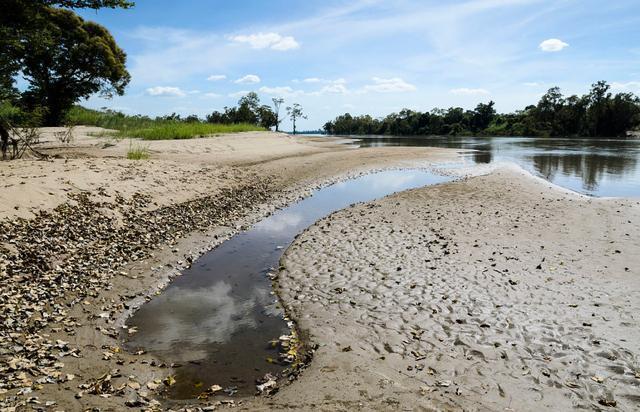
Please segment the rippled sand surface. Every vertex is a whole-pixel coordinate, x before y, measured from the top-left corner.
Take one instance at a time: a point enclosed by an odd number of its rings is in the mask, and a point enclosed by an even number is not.
[[[568,410],[573,408],[635,410],[640,409],[640,327],[640,203],[630,200],[592,199],[552,188],[549,184],[512,169],[502,169],[487,175],[444,185],[408,191],[376,201],[342,210],[310,227],[286,252],[279,281],[282,300],[319,347],[310,369],[275,400],[275,405],[293,405],[331,410],[369,409],[538,410]]]

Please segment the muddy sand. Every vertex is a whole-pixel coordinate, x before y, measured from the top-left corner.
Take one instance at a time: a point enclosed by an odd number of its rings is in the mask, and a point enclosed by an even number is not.
[[[316,223],[299,237],[285,253],[278,282],[280,296],[299,326],[318,347],[311,365],[299,379],[276,396],[269,407],[332,410],[432,410],[527,411],[587,409],[585,410],[640,410],[640,201],[613,199],[593,199],[562,190],[517,169],[508,168],[462,181],[409,191],[342,210]]]

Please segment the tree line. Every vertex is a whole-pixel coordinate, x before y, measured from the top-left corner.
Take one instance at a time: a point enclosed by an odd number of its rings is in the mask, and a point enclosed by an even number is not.
[[[258,125],[266,129],[274,128],[278,132],[282,120],[280,113],[281,106],[284,102],[284,98],[272,98],[272,106],[265,105],[261,104],[259,97],[256,92],[251,92],[239,99],[237,107],[224,107],[223,111],[214,111],[205,117],[208,123],[223,124],[239,124],[241,123]],[[293,134],[296,134],[296,126],[298,119],[307,119],[300,104],[295,103],[291,106],[287,106],[286,111],[288,116],[292,122],[293,128]],[[192,120],[198,120],[197,116],[191,115]]]
[[[434,109],[428,112],[423,112],[404,109],[398,113],[393,113],[383,118],[375,118],[369,115],[353,116],[348,113],[339,116],[324,125],[324,129],[328,134],[355,135],[470,135],[511,136],[573,136],[596,137],[620,137],[640,126],[640,99],[632,93],[611,93],[609,84],[603,80],[593,84],[589,93],[582,96],[573,95],[568,97],[563,96],[559,87],[550,88],[541,98],[538,103],[512,113],[501,114],[496,112],[493,101],[478,104],[474,110],[465,110],[459,107],[452,107],[448,109]]]

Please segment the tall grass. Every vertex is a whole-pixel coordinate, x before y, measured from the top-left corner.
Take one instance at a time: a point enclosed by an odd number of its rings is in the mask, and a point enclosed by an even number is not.
[[[149,127],[136,128],[121,130],[114,134],[117,137],[124,137],[139,138],[145,140],[187,139],[225,133],[233,133],[265,130],[254,125],[246,124],[231,124],[227,125],[223,124],[195,123],[171,122],[162,122]]]
[[[68,124],[79,125],[91,125],[116,130],[111,135],[118,138],[137,138],[148,140],[187,139],[225,133],[234,133],[252,131],[260,131],[265,130],[259,126],[248,124],[215,124],[200,122],[184,122],[172,120],[154,119],[140,115],[132,116],[112,111],[100,111],[89,109],[79,106],[74,106],[70,111],[67,117]]]

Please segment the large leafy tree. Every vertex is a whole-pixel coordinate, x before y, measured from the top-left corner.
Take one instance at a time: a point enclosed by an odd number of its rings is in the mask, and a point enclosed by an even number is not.
[[[123,93],[130,77],[125,67],[126,55],[116,44],[113,38],[105,28],[95,23],[85,21],[70,10],[62,8],[127,8],[133,6],[132,2],[124,0],[2,0],[0,18],[0,103],[32,109],[36,106],[42,106],[46,124],[55,124],[59,122],[67,109],[76,101],[97,92],[101,92],[107,95]],[[0,118],[0,146],[5,151],[9,137],[6,119]],[[21,91],[16,90],[15,78],[22,76],[28,81],[28,89]]]
[[[42,21],[42,31],[31,32],[25,36],[22,70],[23,77],[29,82],[29,88],[22,95],[28,107],[45,107],[45,125],[56,125],[60,123],[69,108],[78,100],[99,92],[104,95],[122,94],[131,77],[125,68],[126,56],[106,29],[98,24],[84,20],[70,10],[48,8]]]

